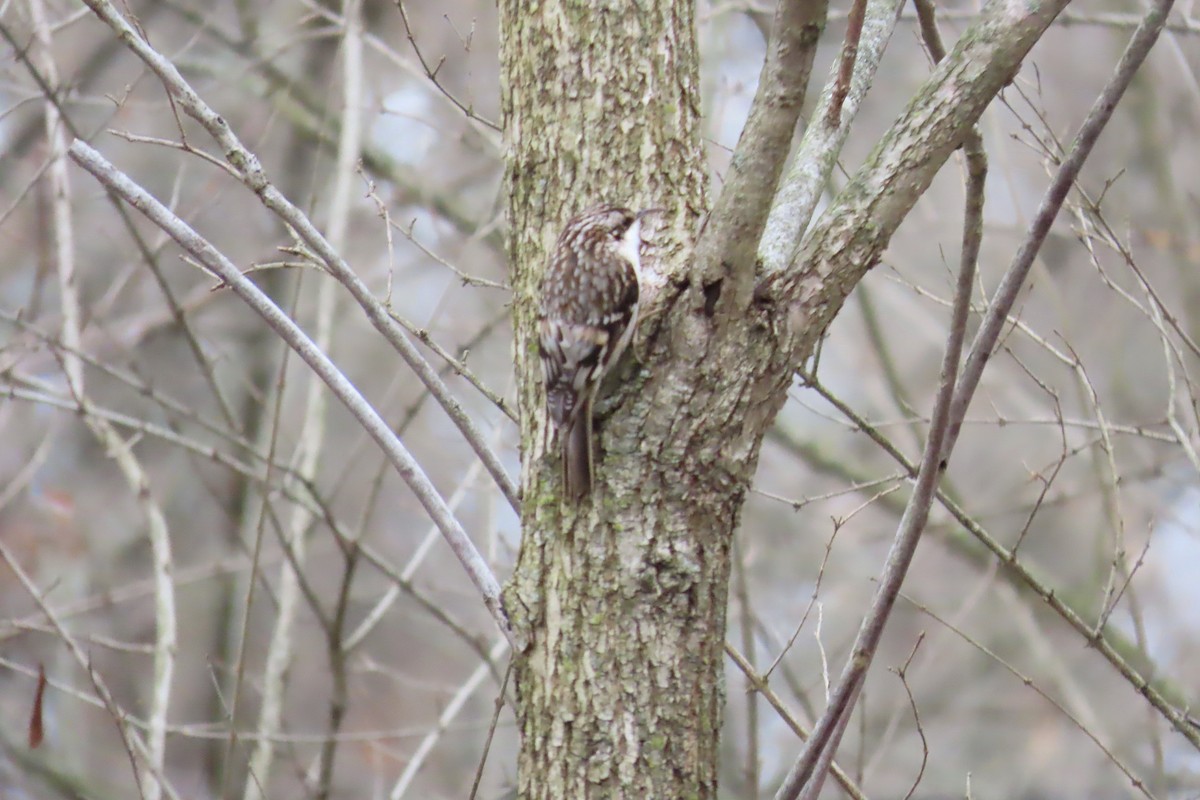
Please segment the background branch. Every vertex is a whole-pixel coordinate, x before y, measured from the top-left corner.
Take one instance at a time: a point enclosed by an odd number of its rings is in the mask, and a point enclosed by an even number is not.
[[[183,78],[173,64],[150,46],[134,28],[122,18],[108,0],[85,0],[90,9],[119,34],[125,42],[155,73],[168,89],[175,103],[202,126],[221,146],[227,160],[239,172],[245,185],[259,197],[262,202],[292,228],[320,259],[327,271],[346,288],[363,309],[371,322],[397,350],[438,401],[481,459],[514,509],[517,504],[517,489],[496,455],[488,448],[477,428],[432,368],[417,351],[400,327],[328,241],[300,211],[270,183],[257,157],[245,148],[224,119],[208,106]]]
[[[271,326],[322,380],[363,426],[389,458],[439,528],[467,572],[499,627],[508,635],[508,623],[499,603],[499,585],[479,553],[418,464],[377,413],[306,335],[227,260],[207,242],[156,200],[118,171],[92,148],[77,140],[70,147],[70,156],[106,187],[120,196],[158,225],[207,268],[225,282]]]

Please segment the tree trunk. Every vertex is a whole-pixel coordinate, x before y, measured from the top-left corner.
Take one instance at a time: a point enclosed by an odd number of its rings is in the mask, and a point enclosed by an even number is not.
[[[538,14],[516,0],[503,0],[501,15],[505,124],[510,147],[508,176],[516,351],[523,439],[523,548],[504,602],[517,627],[529,637],[531,647],[517,658],[515,675],[522,740],[518,787],[522,798],[653,797],[710,797],[715,796],[729,543],[750,465],[731,475],[704,436],[688,437],[681,430],[701,422],[681,410],[702,407],[689,379],[645,393],[653,367],[669,345],[640,336],[626,362],[624,388],[597,404],[597,490],[575,512],[560,499],[559,450],[549,445],[535,330],[536,291],[548,249],[566,216],[603,199],[635,208],[658,206],[668,209],[647,260],[658,274],[682,273],[693,232],[706,208],[706,168],[700,132],[698,66],[691,3],[653,3],[619,12],[588,3],[544,4]],[[699,361],[703,344],[699,337],[691,361]],[[705,446],[689,454],[689,441]],[[668,287],[677,298],[692,294]],[[673,403],[657,399],[674,391]]]

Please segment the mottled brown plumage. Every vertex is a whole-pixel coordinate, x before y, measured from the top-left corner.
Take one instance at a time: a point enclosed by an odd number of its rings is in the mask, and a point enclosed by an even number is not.
[[[559,237],[543,276],[539,322],[540,353],[543,367],[548,411],[563,450],[564,493],[574,501],[591,493],[594,465],[592,407],[604,374],[616,363],[631,338],[637,322],[640,274],[640,223],[645,213],[609,205],[598,205],[570,218]]]

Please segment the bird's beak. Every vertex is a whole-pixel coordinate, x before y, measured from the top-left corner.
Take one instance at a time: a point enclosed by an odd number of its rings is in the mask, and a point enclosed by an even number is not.
[[[647,216],[653,214],[665,214],[666,209],[657,207],[645,209],[636,213],[635,218],[640,221]]]

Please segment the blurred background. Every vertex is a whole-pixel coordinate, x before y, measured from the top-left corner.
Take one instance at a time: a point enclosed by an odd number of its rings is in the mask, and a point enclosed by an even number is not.
[[[56,188],[45,98],[54,97],[66,141],[82,137],[206,237],[311,332],[402,438],[502,580],[520,543],[518,520],[455,426],[343,289],[315,269],[292,233],[219,164],[222,148],[169,103],[160,81],[85,7],[61,0],[0,3],[0,799],[136,796],[137,784],[119,717],[140,732],[152,713],[163,574],[172,577],[178,629],[166,722],[166,780],[180,798],[312,796],[453,799],[499,797],[515,780],[516,734],[510,709],[495,710],[508,656],[477,594],[403,481],[338,402],[314,406],[311,375],[249,308],[190,260],[163,232],[111,199],[87,173],[70,166],[66,200]],[[938,505],[838,760],[867,796],[1051,798],[1200,797],[1200,758],[1093,646],[1043,599],[1051,592],[1182,710],[1199,696],[1200,421],[1193,375],[1200,363],[1200,17],[1184,2],[1110,124],[1048,241],[974,404],[943,486],[965,517]],[[262,162],[269,179],[327,233],[358,275],[409,329],[515,479],[519,471],[507,306],[496,14],[493,2],[349,2],[330,2],[131,0],[121,7]],[[877,440],[917,460],[941,360],[961,236],[962,168],[950,162],[842,312],[769,436],[742,520],[730,600],[730,639],[802,724],[811,724],[858,628],[907,496],[906,471]],[[990,163],[978,309],[1010,262],[1052,172],[1135,27],[1142,6],[1096,0],[1071,6],[980,123]],[[747,2],[701,2],[697,10],[712,182],[718,188],[755,91],[770,8]],[[769,798],[799,749],[796,735],[729,662],[721,796]],[[931,70],[907,8],[828,190],[835,194]],[[814,75],[823,82],[844,33],[847,3],[835,1]],[[938,8],[950,46],[979,11],[972,2]],[[1039,589],[987,552],[963,521],[1001,542]],[[57,265],[64,209],[72,227],[75,277],[65,285]],[[50,681],[35,715],[39,664]],[[34,717],[44,724],[44,742],[28,746]]]

